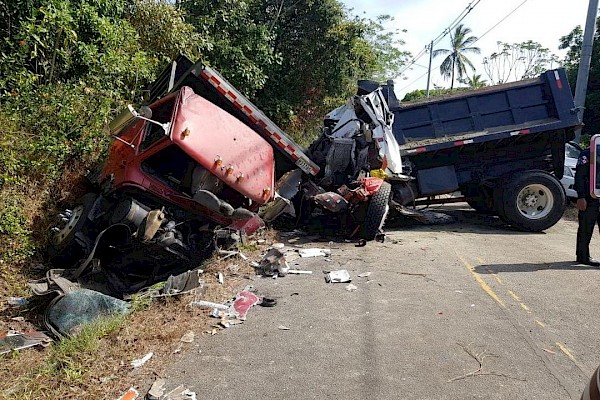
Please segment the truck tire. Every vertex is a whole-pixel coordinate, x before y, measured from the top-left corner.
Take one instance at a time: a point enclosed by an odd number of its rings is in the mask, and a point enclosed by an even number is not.
[[[70,211],[70,215],[67,215],[68,221],[62,222],[62,226],[54,228],[52,233],[49,238],[46,250],[48,260],[54,264],[67,268],[83,256],[83,250],[76,240],[75,235],[83,230],[88,220],[87,217],[93,206],[98,196],[94,193],[87,193],[79,199],[70,210],[66,210],[65,213]]]
[[[374,240],[383,226],[389,212],[389,203],[391,199],[391,185],[384,181],[377,193],[372,196],[368,204],[362,229],[362,237],[367,240]]]
[[[497,209],[502,220],[522,230],[537,232],[547,229],[556,224],[563,214],[566,200],[564,191],[560,183],[554,176],[542,171],[527,171],[512,176],[498,196],[501,203]]]

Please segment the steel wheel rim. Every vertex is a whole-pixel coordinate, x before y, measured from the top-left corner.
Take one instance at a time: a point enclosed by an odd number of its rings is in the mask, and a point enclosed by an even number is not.
[[[52,240],[53,245],[61,245],[68,236],[75,228],[78,222],[83,215],[84,207],[83,205],[79,205],[71,211],[71,215],[68,221],[66,221],[63,227],[53,235]]]
[[[544,185],[538,184],[531,184],[524,187],[518,194],[516,203],[519,213],[526,218],[534,220],[541,219],[547,216],[552,210],[554,203],[554,197],[549,188]]]

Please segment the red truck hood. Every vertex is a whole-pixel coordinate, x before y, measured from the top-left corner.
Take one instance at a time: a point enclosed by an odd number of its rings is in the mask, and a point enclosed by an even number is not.
[[[170,134],[171,140],[179,146],[203,167],[213,173],[229,186],[259,204],[264,204],[270,200],[274,193],[274,158],[273,149],[269,143],[250,128],[236,118],[207,100],[195,94],[191,88],[184,87],[180,90],[175,107],[175,117]]]

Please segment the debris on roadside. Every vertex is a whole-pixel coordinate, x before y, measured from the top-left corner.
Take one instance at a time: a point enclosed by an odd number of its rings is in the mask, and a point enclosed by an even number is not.
[[[264,296],[259,304],[259,305],[265,307],[274,307],[276,304],[277,306],[277,300],[273,298],[265,297]]]
[[[290,269],[290,270],[286,272],[289,274],[305,275],[309,275],[313,273],[313,271],[307,270],[296,270]]]
[[[189,390],[182,385],[180,385],[165,395],[161,400],[197,400],[196,393]]]
[[[20,307],[25,306],[29,304],[29,302],[26,298],[20,297],[8,297],[6,301],[9,306],[14,307]]]
[[[134,369],[138,368],[142,366],[152,358],[154,354],[153,352],[149,352],[143,357],[139,359],[134,359],[136,360],[131,361],[131,365]]]
[[[290,328],[286,326],[282,325],[278,326],[278,329],[281,330],[290,330]]]
[[[224,284],[224,274],[222,272],[218,272],[217,277],[219,284]]]
[[[353,284],[349,283],[351,284],[348,284],[345,288],[347,291],[352,292],[357,290],[359,288]]]
[[[264,255],[257,268],[263,275],[268,276],[273,276],[276,274],[280,274],[285,275],[289,269],[284,255],[280,249],[272,248]]]
[[[193,342],[195,338],[195,334],[192,330],[188,331],[181,337],[180,341],[184,343],[191,343]]]
[[[20,332],[10,331],[5,334],[0,334],[0,354],[6,354],[12,351],[16,351],[36,346],[47,347],[53,340],[48,336],[42,332],[34,331]]]
[[[77,333],[80,328],[85,324],[89,323],[101,317],[112,315],[122,315],[127,314],[130,310],[130,305],[126,302],[89,289],[77,289],[55,297],[50,303],[46,311],[45,322],[46,326],[52,333],[58,337],[68,336]]]
[[[359,274],[357,276],[362,278],[365,277],[369,277],[371,274],[371,272],[367,272]]]
[[[151,387],[146,395],[146,399],[144,400],[160,400],[164,394],[166,381],[165,380],[161,378],[157,378]]]
[[[190,306],[194,307],[198,307],[211,308],[221,310],[228,310],[230,306],[229,305],[212,302],[203,300],[197,300],[189,303]]]
[[[307,248],[309,249],[300,249],[298,253],[299,253],[300,257],[305,258],[314,257],[318,257],[322,256],[327,257],[331,255],[331,249],[311,248]]]
[[[134,388],[132,387],[126,391],[122,396],[117,399],[119,400],[135,400],[138,398],[139,394],[139,392]]]
[[[351,282],[351,278],[349,272],[346,270],[338,270],[334,271],[331,271],[327,273],[326,272],[325,279],[328,284],[329,283],[344,283]]]

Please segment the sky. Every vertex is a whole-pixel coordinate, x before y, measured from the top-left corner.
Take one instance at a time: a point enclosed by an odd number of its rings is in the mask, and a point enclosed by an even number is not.
[[[462,22],[467,27],[471,28],[473,35],[482,38],[474,45],[481,49],[481,55],[468,55],[476,69],[476,73],[487,79],[482,63],[483,57],[490,55],[498,50],[497,42],[516,43],[532,40],[539,43],[563,59],[566,52],[558,49],[560,37],[566,35],[578,25],[585,26],[588,6],[588,0],[480,0]],[[478,0],[340,0],[349,8],[353,9],[353,14],[369,17],[385,14],[393,15],[394,21],[388,25],[389,29],[408,30],[400,36],[406,43],[402,48],[416,55],[433,39],[446,29],[470,4],[474,4]],[[395,79],[395,91],[401,100],[407,92],[419,89],[425,89],[427,82],[426,73],[430,55],[426,54],[399,79]],[[439,86],[450,87],[449,80],[444,81],[439,72],[439,66],[443,60],[443,55],[433,59],[431,82]],[[449,48],[450,39],[448,34],[435,48]],[[491,31],[486,32],[523,2],[522,6]]]

